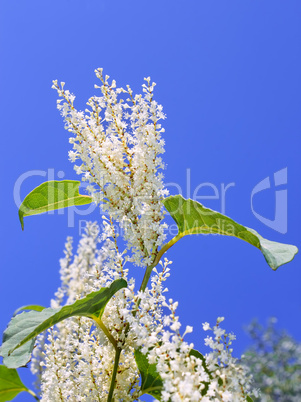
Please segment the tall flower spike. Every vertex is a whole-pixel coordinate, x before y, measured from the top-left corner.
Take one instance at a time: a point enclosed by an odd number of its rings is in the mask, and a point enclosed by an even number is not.
[[[164,151],[163,129],[159,121],[165,118],[161,106],[152,98],[155,84],[151,82],[149,77],[145,79],[146,83],[142,85],[143,95],[135,95],[129,86],[125,89],[116,87],[116,82],[109,83],[109,76],[103,76],[102,68],[95,71],[102,84],[100,88],[102,95],[91,97],[88,102],[89,109],[84,112],[76,110],[74,106],[74,96],[55,80],[52,85],[57,91],[60,98],[58,102],[58,108],[65,120],[65,128],[74,135],[69,139],[74,148],[69,154],[70,160],[75,163],[79,158],[82,162],[75,166],[76,173],[83,175],[83,179],[89,183],[88,189],[92,195],[95,202],[102,204],[103,210],[108,212],[111,217],[119,223],[123,230],[124,237],[132,251],[132,260],[138,265],[149,265],[153,260],[159,247],[165,239],[164,230],[165,226],[162,222],[164,215],[164,209],[161,201],[168,193],[164,187],[162,170],[164,165],[160,156]]]

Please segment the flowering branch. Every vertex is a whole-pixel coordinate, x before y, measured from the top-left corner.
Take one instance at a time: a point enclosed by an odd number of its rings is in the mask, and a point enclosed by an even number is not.
[[[164,164],[160,155],[164,153],[163,129],[160,123],[165,117],[161,106],[154,99],[154,84],[147,77],[142,87],[142,94],[134,95],[131,87],[117,88],[115,81],[109,82],[109,76],[104,76],[102,69],[96,69],[96,75],[101,81],[99,96],[92,96],[88,102],[89,110],[79,111],[74,107],[75,96],[55,80],[52,87],[58,91],[58,107],[65,121],[65,128],[72,134],[69,140],[73,147],[69,154],[75,170],[88,184],[89,197],[78,193],[79,182],[65,180],[44,183],[30,193],[24,200],[19,211],[22,228],[24,217],[51,210],[94,202],[100,205],[109,218],[102,216],[102,234],[96,223],[87,223],[86,231],[81,237],[77,251],[73,257],[72,239],[68,238],[64,257],[61,261],[61,285],[51,303],[51,308],[20,314],[13,318],[5,336],[5,343],[0,347],[5,363],[18,367],[27,363],[32,351],[32,372],[37,375],[42,402],[54,402],[58,400],[139,401],[142,394],[149,394],[162,401],[207,402],[219,400],[252,402],[251,395],[258,395],[257,390],[252,389],[252,378],[245,367],[232,357],[231,343],[236,337],[219,327],[223,319],[219,317],[212,331],[215,338],[207,337],[205,343],[213,350],[204,356],[183,338],[192,331],[191,325],[182,330],[176,311],[179,303],[165,297],[168,290],[164,284],[170,275],[170,262],[162,256],[185,235],[214,233],[241,238],[259,249],[273,270],[291,260],[297,252],[296,247],[268,241],[252,230],[192,200],[185,200],[181,195],[169,197],[163,182]],[[167,224],[163,221],[167,210],[178,225],[179,234],[165,244]],[[135,292],[135,279],[129,275],[128,267],[131,263],[146,270],[139,290]],[[125,249],[121,250],[114,224],[120,225]],[[38,341],[34,350],[32,341],[36,336]],[[203,330],[212,329],[206,322]]]

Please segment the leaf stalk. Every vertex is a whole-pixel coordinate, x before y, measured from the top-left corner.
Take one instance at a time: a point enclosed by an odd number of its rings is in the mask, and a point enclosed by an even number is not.
[[[28,389],[27,388],[27,392],[31,395],[33,396],[36,401],[40,401],[40,399],[38,397],[32,390]]]
[[[93,315],[92,317],[93,319],[105,334],[111,343],[114,347],[116,351],[120,348],[117,347],[117,343],[116,341],[107,328],[101,320],[97,317]]]

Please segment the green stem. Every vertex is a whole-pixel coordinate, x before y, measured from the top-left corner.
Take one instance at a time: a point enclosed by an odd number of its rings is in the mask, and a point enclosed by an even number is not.
[[[183,237],[183,234],[178,234],[161,248],[155,258],[154,262],[148,267],[146,269],[139,291],[144,292],[148,283],[151,273],[153,269],[159,262],[164,253],[171,247],[179,240]],[[121,349],[117,347],[116,341],[114,340],[115,344],[111,341],[115,348],[116,352],[115,357],[114,368],[108,397],[107,402],[111,402],[114,390],[117,373],[121,351]],[[133,312],[134,317],[136,315],[138,307],[142,299],[138,299],[137,302],[136,307]],[[129,330],[129,322],[125,329],[125,338]],[[108,338],[110,339],[109,336],[113,338],[109,332]],[[105,325],[99,320],[103,326]],[[99,326],[103,329],[100,323]],[[105,326],[106,331],[108,331]],[[104,331],[106,334],[105,330]]]
[[[152,265],[150,266],[153,268],[157,265],[165,252],[174,245],[177,241],[181,239],[184,235],[183,233],[180,233],[172,239],[161,248],[156,256],[156,257]]]
[[[159,262],[166,251],[170,248],[179,240],[184,236],[182,234],[178,234],[161,248],[155,258],[154,262],[148,267],[146,269],[145,275],[144,275],[142,283],[140,287],[140,291],[144,292],[150,277],[152,270]],[[138,306],[140,302],[140,300],[138,300]]]
[[[153,265],[149,265],[151,266],[147,267],[144,275],[143,280],[140,287],[139,291],[140,291],[144,292],[147,285],[150,277],[151,275],[152,270],[154,267]]]
[[[159,251],[154,260],[154,261],[151,265],[147,267],[139,291],[140,291],[144,292],[147,285],[153,269],[159,262],[166,251],[170,248],[179,240],[183,237],[182,233],[176,236],[163,246]],[[137,309],[142,299],[138,299],[136,306],[136,308],[133,312],[134,317],[136,315]],[[126,332],[127,334],[129,327],[129,323],[126,328]]]
[[[101,319],[93,315],[92,317],[94,320],[105,334],[114,347],[116,351],[118,350],[117,343],[116,341],[107,328],[101,320]]]
[[[107,400],[107,402],[111,402],[112,400],[114,390],[115,386],[116,379],[119,362],[121,351],[121,349],[117,347],[115,355],[115,359],[113,371],[110,387],[109,394]]]
[[[32,390],[28,389],[27,388],[27,392],[35,398],[35,400],[40,401],[40,399],[38,397]]]

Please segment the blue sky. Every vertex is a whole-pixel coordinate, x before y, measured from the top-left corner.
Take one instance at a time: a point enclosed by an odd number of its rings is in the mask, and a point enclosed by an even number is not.
[[[166,131],[166,183],[178,183],[185,196],[192,197],[197,186],[204,184],[195,195],[204,196],[199,201],[211,208],[225,213],[240,223],[253,228],[268,239],[300,246],[300,125],[301,61],[300,48],[301,30],[300,21],[301,3],[297,1],[264,0],[224,1],[194,0],[184,1],[98,0],[6,1],[0,3],[0,109],[2,138],[4,142],[1,160],[1,209],[2,213],[0,291],[0,331],[4,330],[14,310],[21,305],[35,303],[47,306],[59,284],[58,261],[62,256],[65,238],[71,234],[77,241],[81,219],[98,219],[97,209],[90,217],[76,215],[74,227],[68,227],[68,213],[25,218],[25,231],[21,231],[13,195],[15,185],[22,174],[36,169],[36,173],[22,182],[21,198],[46,179],[41,174],[64,172],[65,178],[78,179],[66,155],[69,149],[68,136],[56,106],[56,93],[50,88],[53,79],[66,82],[66,87],[77,95],[77,108],[84,108],[86,100],[94,93],[94,68],[101,67],[121,86],[128,84],[138,93],[144,77],[149,76],[157,83],[156,98],[164,107],[167,118],[164,124]],[[189,339],[204,352],[201,322],[214,322],[217,316],[225,316],[224,328],[237,334],[238,339],[234,345],[235,354],[239,356],[250,342],[242,328],[256,316],[263,324],[270,315],[278,317],[280,327],[285,328],[296,338],[301,340],[301,271],[299,255],[289,264],[273,273],[257,249],[239,240],[217,236],[191,236],[180,241],[167,255],[174,263],[169,283],[170,295],[180,302],[179,311],[183,324],[194,325],[194,332]],[[271,177],[271,188],[254,195],[253,206],[256,213],[273,222],[277,207],[282,210],[279,222],[282,233],[265,224],[251,210],[251,195],[255,186],[267,177]],[[287,168],[287,183],[275,188],[272,175]],[[288,198],[287,213],[276,200],[276,190]],[[20,375],[29,386],[31,379],[23,368]],[[16,400],[25,401],[33,399],[22,394]],[[222,189],[228,186],[223,202]],[[170,187],[171,194],[177,193],[176,187]],[[214,193],[216,199],[204,199]],[[139,268],[133,268],[140,276]]]

